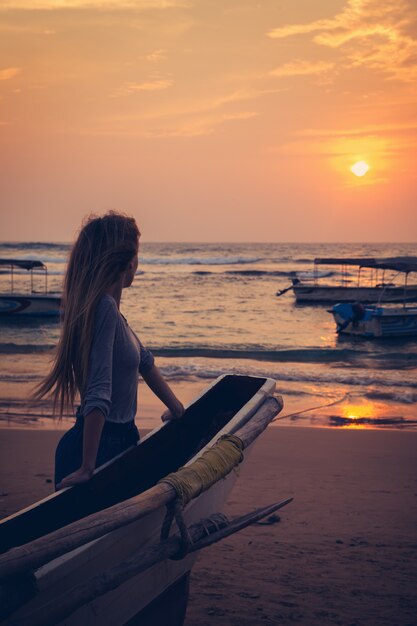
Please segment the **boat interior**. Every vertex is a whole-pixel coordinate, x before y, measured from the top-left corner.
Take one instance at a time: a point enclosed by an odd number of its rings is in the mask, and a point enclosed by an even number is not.
[[[139,443],[99,469],[88,482],[58,492],[0,522],[0,554],[13,547],[24,544],[77,520],[139,494],[154,486],[161,478],[183,466],[222,430],[227,424],[264,384],[267,379],[245,376],[226,375],[187,408],[182,418],[168,422]]]

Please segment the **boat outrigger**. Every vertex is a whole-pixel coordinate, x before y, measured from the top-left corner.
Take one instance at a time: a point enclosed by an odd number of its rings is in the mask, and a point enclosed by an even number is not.
[[[406,305],[410,294],[407,288],[407,280],[409,272],[417,272],[417,257],[396,257],[375,262],[375,269],[383,271],[388,270],[404,273],[404,286],[401,290],[403,294],[403,306],[380,304],[387,300],[383,291],[380,297],[380,301],[376,306],[365,305],[361,302],[351,303],[342,302],[334,305],[330,311],[336,321],[337,333],[355,335],[371,338],[386,337],[408,337],[417,336],[417,306]]]
[[[276,503],[230,522],[220,512],[237,478],[236,465],[244,460],[257,438],[283,407],[282,398],[272,397],[276,382],[266,378],[226,375],[218,379],[187,408],[182,418],[165,423],[144,437],[138,444],[95,471],[90,481],[57,492],[0,523],[0,570],[1,620],[8,624],[39,626],[55,625],[68,626],[122,626],[141,618],[141,612],[190,570],[196,557],[196,551],[285,506],[291,498]],[[169,534],[175,517],[175,534]]]
[[[31,316],[54,317],[58,316],[60,311],[61,297],[59,293],[48,291],[48,274],[46,265],[38,260],[14,259],[2,258],[0,261],[0,268],[8,268],[10,275],[10,290],[5,293],[0,293],[0,317],[17,316]],[[15,291],[15,269],[30,271],[30,290],[26,292]],[[34,270],[43,273],[44,277],[44,288],[40,291],[36,291],[34,285]]]
[[[377,303],[383,298],[385,302],[417,302],[417,284],[401,286],[393,282],[396,276],[386,277],[385,270],[391,270],[394,266],[388,262],[394,259],[372,258],[315,258],[311,280],[301,279],[296,275],[292,278],[292,287],[297,303],[312,304],[332,304],[336,302],[346,302]],[[341,267],[341,280],[334,284],[320,282],[318,268],[323,265],[332,266],[336,265]],[[395,257],[395,272],[404,272],[406,267],[415,261],[415,257]],[[356,284],[352,284],[348,271],[349,266],[356,266],[358,270]],[[367,279],[365,283],[363,274],[363,269],[367,270]],[[276,295],[281,295],[288,290],[283,290]]]

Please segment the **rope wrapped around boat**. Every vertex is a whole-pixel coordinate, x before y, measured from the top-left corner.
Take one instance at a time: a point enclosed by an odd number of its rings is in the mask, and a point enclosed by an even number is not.
[[[175,489],[177,496],[183,507],[192,499],[196,497],[208,489],[220,479],[225,477],[236,466],[243,460],[243,441],[236,436],[228,434],[221,437],[219,439],[213,447],[203,453],[202,456],[195,461],[189,466],[181,468],[176,472],[169,474],[158,482],[163,483],[167,483]]]

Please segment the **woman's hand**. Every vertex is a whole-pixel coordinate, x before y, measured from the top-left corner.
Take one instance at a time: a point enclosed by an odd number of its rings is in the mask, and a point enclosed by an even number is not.
[[[82,467],[65,477],[58,485],[57,483],[56,489],[58,490],[78,484],[86,482],[90,479],[93,473],[93,469],[85,469]]]
[[[150,370],[142,374],[142,376],[146,383],[155,394],[168,408],[161,416],[162,421],[168,421],[180,418],[183,414],[185,410],[182,404],[175,395],[163,377],[157,366],[154,363]]]
[[[166,410],[161,416],[161,420],[165,422],[166,421],[174,420],[175,419],[179,419],[183,415],[185,410],[184,407],[181,402],[177,400],[177,401],[174,406],[173,406],[169,409]]]

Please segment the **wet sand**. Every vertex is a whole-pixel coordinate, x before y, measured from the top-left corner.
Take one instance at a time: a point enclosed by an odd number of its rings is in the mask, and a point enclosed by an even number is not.
[[[416,452],[417,433],[409,431],[339,430],[271,426],[258,442],[240,476],[225,511],[231,517],[290,496],[295,500],[279,513],[280,521],[271,525],[256,525],[202,552],[192,573],[190,598],[185,626],[221,626],[288,625],[296,623],[305,625],[378,626],[415,626],[417,611],[417,460]],[[63,432],[39,427],[31,430],[5,427],[0,430],[1,485],[0,513],[3,517],[49,494],[52,490],[53,457],[55,444]]]

